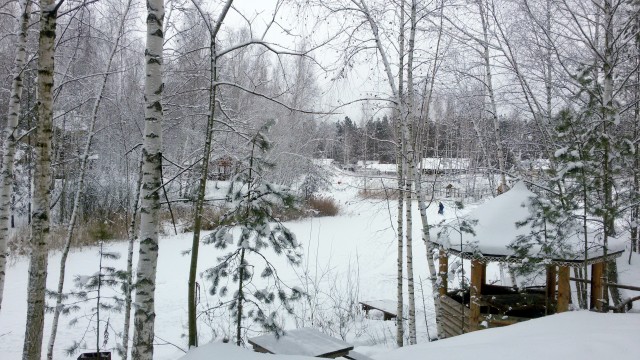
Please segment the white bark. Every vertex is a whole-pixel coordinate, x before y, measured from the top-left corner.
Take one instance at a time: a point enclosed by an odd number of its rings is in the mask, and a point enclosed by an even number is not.
[[[27,37],[27,30],[30,17],[31,0],[20,0],[22,11],[17,23],[18,30],[18,34],[16,46],[16,52],[12,77],[11,92],[7,120],[7,124],[2,134],[2,138],[4,142],[3,147],[2,169],[0,171],[0,310],[2,305],[6,266],[7,256],[8,258],[7,245],[9,234],[11,204],[13,181],[14,160],[16,145],[16,136],[15,132],[18,125],[23,86],[23,81],[22,79],[26,56],[26,52],[25,48]]]
[[[122,352],[121,356],[123,360],[127,360],[129,347],[129,338],[131,314],[133,285],[133,256],[134,244],[138,238],[136,235],[136,221],[141,191],[142,181],[142,171],[143,161],[141,157],[139,164],[138,179],[136,183],[136,190],[134,198],[134,202],[132,208],[132,216],[128,231],[129,237],[127,256],[127,273],[125,297],[124,322],[122,340]]]
[[[440,304],[440,297],[438,293],[438,282],[443,280],[439,278],[435,268],[434,257],[434,249],[433,245],[430,241],[430,231],[427,213],[426,193],[422,187],[422,183],[420,169],[418,165],[420,160],[418,156],[413,156],[412,176],[414,177],[415,189],[422,225],[422,240],[425,245],[427,262],[434,302],[434,308],[436,316],[436,324],[438,337],[444,337],[441,319]],[[442,31],[443,14],[444,2],[440,6],[440,28],[437,41],[429,88],[425,101],[426,107],[424,117],[427,123],[430,115],[431,105],[436,72],[437,74]]]
[[[38,60],[37,103],[37,122],[35,140],[35,153],[34,186],[31,229],[31,251],[27,303],[27,317],[23,350],[23,360],[32,360],[41,358],[44,318],[45,294],[48,256],[47,245],[50,229],[50,209],[51,159],[51,148],[53,116],[53,96],[52,92],[54,80],[54,51],[57,11],[56,3],[51,0],[41,0],[40,5],[41,9]]]
[[[480,14],[483,33],[483,41],[481,44],[483,48],[483,58],[485,69],[485,87],[489,96],[490,108],[490,114],[492,121],[499,167],[501,179],[501,189],[506,190],[506,162],[500,132],[496,101],[493,86],[492,73],[490,59],[488,37],[488,28],[486,12],[484,5],[484,0],[476,0]]]
[[[397,141],[396,152],[397,175],[398,191],[397,224],[397,290],[396,337],[396,345],[401,348],[404,344],[404,314],[403,281],[404,245],[403,221],[404,188],[406,179],[405,174],[406,170],[405,165],[406,161],[405,156],[405,143],[403,115],[405,115],[402,111],[403,96],[404,40],[404,25],[405,19],[404,6],[401,4],[400,11],[399,60],[400,68],[395,110],[396,120]],[[377,27],[374,31],[376,38],[376,43],[380,42],[377,34]],[[369,16],[370,23],[373,29],[374,24]],[[411,230],[407,225],[405,232],[409,232]],[[395,94],[396,89],[392,86],[392,90]],[[393,81],[393,77],[389,76],[390,81]],[[384,59],[385,55],[380,54]],[[392,74],[388,71],[388,75]],[[363,1],[363,6],[366,6]]]
[[[145,121],[143,145],[143,177],[140,226],[140,242],[139,257],[136,275],[136,286],[132,358],[138,360],[153,360],[153,350],[155,314],[155,304],[154,300],[158,251],[159,214],[160,206],[159,190],[162,184],[161,174],[162,158],[162,124],[163,116],[162,103],[163,83],[162,72],[164,35],[163,31],[164,11],[164,0],[147,0],[147,27],[145,61]]]
[[[407,103],[405,107],[406,115],[404,118],[403,129],[406,145],[404,157],[407,165],[406,182],[406,236],[407,282],[408,290],[409,312],[408,318],[409,336],[409,341],[410,345],[416,344],[417,340],[416,330],[415,307],[415,297],[412,254],[412,188],[413,186],[412,175],[415,170],[415,155],[413,139],[413,129],[414,101],[415,93],[414,89],[413,64],[415,45],[416,21],[416,1],[412,0],[411,4],[410,21],[410,32],[407,55],[408,55],[407,70]]]

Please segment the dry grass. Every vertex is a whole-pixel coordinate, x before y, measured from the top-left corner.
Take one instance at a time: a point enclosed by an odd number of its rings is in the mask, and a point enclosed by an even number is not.
[[[219,222],[221,216],[226,212],[226,208],[216,207],[209,207],[205,206],[203,210],[201,226],[201,230],[214,230]],[[192,208],[188,208],[181,212],[176,221],[183,224],[183,232],[189,232],[193,231],[194,220]],[[173,214],[176,215],[175,209]],[[170,217],[167,221],[171,221]]]
[[[99,240],[112,241],[127,239],[130,219],[126,219],[123,214],[114,213],[104,217],[91,218],[87,221],[78,223],[75,227],[71,243],[71,248],[80,248],[98,244]],[[299,207],[286,208],[280,207],[273,210],[274,218],[280,221],[285,221],[309,217],[336,216],[339,212],[339,206],[333,198],[321,196],[313,196]],[[170,229],[174,220],[179,232],[188,232],[193,231],[193,213],[192,206],[180,204],[172,207],[173,219],[168,209],[163,209],[160,216],[161,224],[169,224]],[[8,243],[8,250],[11,255],[29,255],[30,249],[29,239],[30,231],[29,226],[24,226],[16,229],[10,237]],[[204,206],[201,230],[213,230],[219,222],[220,217],[228,210],[220,207]],[[67,235],[67,225],[52,226],[49,242],[49,250],[54,251],[63,249]]]
[[[284,221],[297,220],[310,217],[335,216],[339,213],[339,207],[337,203],[333,198],[324,196],[318,196],[314,195],[309,198],[298,203],[298,205],[294,207],[273,207],[273,218],[279,221]]]
[[[326,216],[336,216],[339,212],[339,207],[334,198],[323,196],[314,196],[316,195],[310,197],[307,201],[307,206],[315,216],[319,217]]]
[[[82,223],[76,224],[71,241],[71,248],[79,248],[94,245],[100,240],[112,241],[126,239],[127,235],[128,223],[124,217],[118,214],[112,214],[105,218],[94,218]],[[23,226],[16,229],[10,237],[8,243],[8,249],[10,254],[15,255],[28,255],[30,248],[29,240],[30,232],[29,226]],[[48,248],[54,251],[63,249],[66,241],[68,229],[66,225],[57,225],[51,227]]]

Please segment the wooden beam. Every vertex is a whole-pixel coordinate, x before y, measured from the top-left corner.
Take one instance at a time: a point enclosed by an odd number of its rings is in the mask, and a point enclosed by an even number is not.
[[[448,256],[445,250],[441,247],[439,251],[439,296],[443,296],[447,295],[448,279]]]
[[[552,265],[548,265],[546,268],[546,291],[547,297],[549,304],[554,304],[556,299],[556,277],[557,273],[556,266]]]
[[[483,272],[485,271],[486,265],[477,260],[472,260],[471,267],[470,301],[469,309],[470,309],[469,317],[469,321],[470,327],[472,331],[479,329],[480,311],[480,302],[479,304],[481,293]]]
[[[594,309],[598,311],[603,311],[603,296],[604,298],[603,289],[603,279],[604,263],[594,263],[591,268],[591,288],[590,309]]]
[[[568,306],[570,301],[571,295],[569,279],[570,276],[569,267],[565,266],[560,266],[558,269],[558,280],[557,312],[559,313],[563,312],[568,311]]]
[[[640,287],[636,286],[627,285],[614,283],[605,282],[608,288],[609,287],[615,287],[617,288],[631,290],[636,291],[640,291]],[[571,277],[570,280],[572,281],[586,283],[591,284],[591,280],[577,278]]]

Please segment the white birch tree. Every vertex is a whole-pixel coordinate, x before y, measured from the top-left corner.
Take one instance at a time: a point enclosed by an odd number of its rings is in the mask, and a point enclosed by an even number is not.
[[[27,33],[31,10],[32,0],[20,0],[21,10],[21,15],[18,19],[17,25],[18,33],[12,79],[10,101],[6,127],[2,133],[3,147],[2,169],[0,171],[0,311],[2,305],[5,279],[6,265],[8,255],[7,250],[7,245],[9,234],[11,203],[13,190],[14,162],[16,147],[16,142],[18,137],[16,133],[19,120],[19,115],[21,111],[21,104],[23,85],[23,73],[25,65]]]
[[[51,0],[41,0],[40,5],[40,26],[38,50],[37,111],[37,120],[35,140],[35,154],[34,185],[30,241],[31,247],[27,303],[27,318],[23,350],[23,360],[41,359],[44,322],[45,294],[48,259],[47,243],[50,231],[50,195],[51,173],[51,145],[53,121],[54,56],[55,52],[56,23],[58,8],[63,2],[57,3]]]
[[[135,295],[134,330],[132,352],[132,358],[138,360],[153,360],[155,313],[155,289],[157,268],[160,198],[159,192],[162,185],[161,173],[162,161],[162,130],[163,110],[162,105],[163,85],[164,5],[163,0],[147,0],[147,7],[144,93],[145,97],[145,120],[143,146],[143,173],[140,216],[140,241],[139,256],[136,274]]]

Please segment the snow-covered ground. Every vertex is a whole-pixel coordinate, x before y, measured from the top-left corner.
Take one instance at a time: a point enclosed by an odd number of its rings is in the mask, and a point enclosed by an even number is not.
[[[568,360],[606,359],[627,360],[636,360],[640,351],[640,344],[637,340],[637,336],[640,332],[640,314],[602,314],[585,311],[576,311],[546,317],[513,325],[508,327],[489,329],[439,341],[415,345],[380,353],[373,356],[375,360],[437,359],[458,360],[557,359]],[[216,358],[243,360],[291,360],[314,359],[310,357],[259,354],[227,344],[211,343],[189,353],[179,360],[210,360]]]
[[[303,266],[294,269],[288,266],[283,258],[273,258],[280,275],[289,286],[298,286],[306,290],[316,290],[323,302],[313,309],[299,305],[300,315],[307,319],[283,317],[286,329],[308,324],[308,318],[314,310],[316,318],[337,315],[331,312],[338,302],[349,302],[354,295],[359,300],[393,300],[396,293],[396,256],[395,229],[396,202],[372,199],[364,200],[358,197],[360,179],[338,174],[328,195],[333,197],[340,203],[341,211],[340,216],[308,219],[286,223],[304,247],[305,259]],[[183,252],[190,249],[192,233],[161,237],[160,242],[156,296],[156,359],[176,359],[184,355],[187,314],[187,282],[189,259]],[[337,337],[344,336],[359,352],[381,359],[420,358],[446,350],[446,344],[462,340],[454,339],[417,346],[414,353],[395,352],[384,354],[394,347],[395,322],[361,318],[344,328],[334,323],[323,322],[325,329]],[[20,359],[24,333],[28,258],[13,258],[8,270],[4,301],[0,315],[0,359]],[[430,286],[427,279],[426,249],[420,238],[420,228],[414,226],[414,274],[417,294],[416,305],[419,343],[427,343],[429,330],[432,337],[435,330]],[[55,355],[57,359],[69,358],[64,350],[75,341],[85,340],[88,352],[92,349],[95,338],[86,319],[80,319],[75,326],[68,326],[69,319],[88,313],[93,304],[84,304],[79,312],[61,319]],[[98,270],[96,246],[72,251],[68,261],[66,291],[73,289],[73,278],[77,275],[90,275]],[[229,318],[219,312],[213,317],[201,316],[200,330],[201,344],[211,341],[214,333],[220,338],[232,332]],[[253,359],[275,359],[226,345],[214,344],[210,350],[197,350],[189,360],[206,359],[202,354],[229,354],[218,358]],[[222,252],[210,246],[205,246],[200,250],[199,269],[203,270],[215,264]],[[510,333],[509,330],[497,329],[466,336],[479,343],[494,341],[497,347],[507,342],[490,336]],[[49,259],[48,287],[52,289],[56,287],[60,254],[52,253]],[[429,218],[435,223],[455,216],[452,203],[445,201],[445,216],[437,215],[437,206],[429,207]],[[634,272],[621,260],[621,283],[639,282],[637,258]],[[618,316],[624,324],[621,328],[635,328],[635,334],[640,333],[640,317],[629,318],[635,315]],[[541,334],[547,325],[560,332],[562,316],[535,327],[531,334]],[[201,305],[214,304],[217,300],[206,292],[208,285],[204,279],[199,279],[201,287]],[[121,331],[122,314],[103,315],[110,316],[110,323],[114,331]],[[109,250],[125,256],[127,243],[118,242],[108,245]],[[498,279],[498,269],[489,266],[488,273],[489,280]],[[126,266],[123,258],[108,263],[122,270]],[[51,316],[47,316],[45,323],[45,347],[51,323]],[[512,345],[513,354],[526,354],[526,350]],[[592,314],[579,315],[579,324],[591,319]],[[116,336],[112,331],[107,348],[114,347]],[[417,204],[413,223],[420,223]],[[609,337],[601,336],[596,344],[608,341]],[[251,336],[258,335],[259,328],[255,326]],[[607,317],[602,326],[612,327]],[[513,344],[520,344],[526,340],[513,340]],[[618,329],[612,329],[610,334],[619,334]],[[294,360],[302,357],[287,357],[282,359]],[[637,343],[633,338],[628,338],[628,343]],[[377,180],[367,179],[370,186]],[[557,335],[557,341],[561,343],[562,337]],[[521,330],[530,325],[519,325]]]

